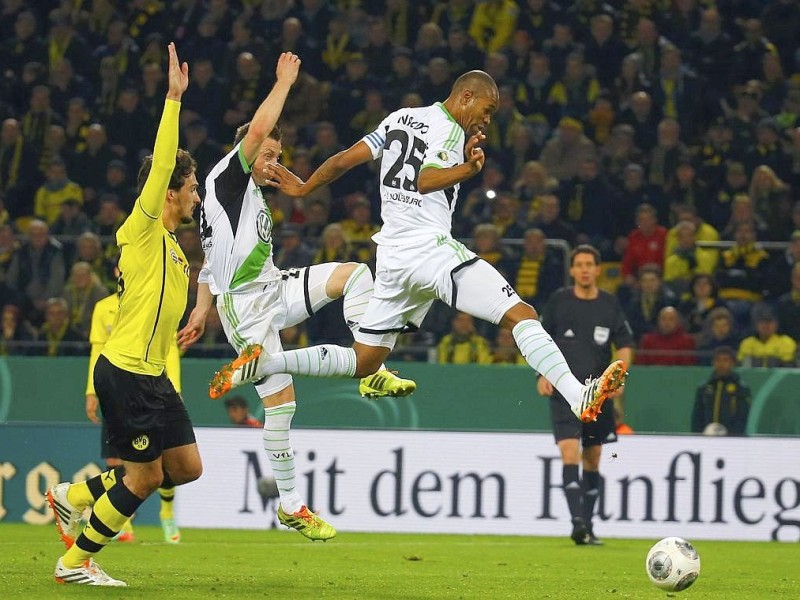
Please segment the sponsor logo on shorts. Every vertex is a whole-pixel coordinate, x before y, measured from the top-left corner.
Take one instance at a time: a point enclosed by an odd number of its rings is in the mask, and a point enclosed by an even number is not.
[[[138,451],[142,451],[146,450],[149,446],[149,438],[146,434],[137,437],[132,440],[132,447]]]

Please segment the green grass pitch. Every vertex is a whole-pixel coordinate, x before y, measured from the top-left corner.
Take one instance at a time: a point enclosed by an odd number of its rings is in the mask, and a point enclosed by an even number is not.
[[[114,577],[125,580],[130,587],[101,589],[56,585],[51,574],[62,548],[53,527],[0,523],[0,597],[4,600],[27,600],[37,598],[172,599],[238,599],[253,598],[310,599],[325,598],[381,600],[463,598],[579,599],[658,598],[750,600],[800,597],[800,544],[693,541],[702,558],[700,579],[687,591],[670,595],[652,586],[644,573],[643,561],[653,540],[607,539],[605,547],[575,547],[568,538],[342,533],[328,543],[307,541],[294,531],[184,530],[181,545],[173,546],[162,542],[160,528],[141,526],[136,528],[137,542],[130,544],[113,543],[101,553],[97,561]]]

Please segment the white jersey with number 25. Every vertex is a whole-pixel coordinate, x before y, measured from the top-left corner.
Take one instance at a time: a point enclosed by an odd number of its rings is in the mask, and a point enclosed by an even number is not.
[[[463,130],[440,102],[426,107],[400,109],[387,116],[376,130],[362,138],[371,150],[374,158],[381,158],[380,176],[381,216],[384,224],[380,232],[373,236],[375,242],[382,245],[404,244],[437,235],[450,235],[453,214],[459,188],[458,184],[450,188],[426,194],[418,193],[416,182],[422,168],[445,168],[464,163],[465,134]]]

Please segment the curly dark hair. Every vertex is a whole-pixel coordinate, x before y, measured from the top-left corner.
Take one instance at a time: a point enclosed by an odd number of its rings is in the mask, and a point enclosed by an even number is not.
[[[189,152],[179,148],[176,154],[176,162],[167,188],[176,191],[182,187],[185,181],[197,168],[196,162]],[[153,155],[149,155],[144,158],[137,177],[137,190],[140,195],[152,168]]]

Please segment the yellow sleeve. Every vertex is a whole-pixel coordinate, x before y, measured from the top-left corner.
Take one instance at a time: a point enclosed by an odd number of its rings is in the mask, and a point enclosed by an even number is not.
[[[487,47],[487,52],[495,52],[503,50],[510,42],[513,34],[516,28],[518,13],[518,9],[514,1],[505,3],[495,16],[494,29],[494,34],[489,41]]]
[[[681,258],[674,254],[667,257],[664,264],[663,281],[672,281],[681,277],[685,277],[687,275],[686,264]]]
[[[178,393],[181,393],[181,376],[180,355],[180,351],[175,337],[169,349],[169,350],[166,360],[165,369],[167,376],[170,380]]]
[[[590,103],[594,103],[594,102],[600,94],[601,90],[600,85],[597,79],[592,78],[590,82],[587,94],[588,98],[587,98]]]
[[[34,215],[38,218],[46,219],[46,209],[44,205],[45,191],[44,187],[40,187],[36,192],[34,202]]]
[[[479,338],[478,342],[478,364],[493,364],[493,359],[491,351],[489,347],[488,341],[484,338]]]
[[[745,338],[741,343],[738,350],[737,356],[737,360],[741,361],[748,356],[752,356],[751,341],[752,338]]]
[[[153,159],[151,170],[132,212],[125,224],[126,228],[131,228],[135,231],[141,231],[148,228],[161,216],[170,179],[174,170],[178,145],[178,126],[180,107],[180,103],[172,100],[166,99],[154,146]]]
[[[92,344],[89,361],[89,365],[85,395],[96,395],[93,378],[93,372],[98,358],[102,350],[103,345]]]
[[[478,48],[484,51],[487,51],[487,44],[484,38],[484,32],[487,26],[486,4],[477,6],[469,27],[469,33]]]
[[[669,256],[673,254],[675,249],[677,248],[677,233],[674,227],[668,230],[665,241],[665,256]]]
[[[697,266],[696,272],[706,274],[712,274],[715,272],[718,260],[719,254],[718,250],[707,248],[698,248],[696,252]]]
[[[794,363],[797,358],[797,344],[790,336],[782,336],[783,342],[780,346],[780,360],[787,363]]]
[[[109,336],[108,329],[103,320],[103,316],[102,301],[95,304],[92,316],[89,339],[91,346],[85,395],[96,395],[93,378],[93,372],[98,358]]]
[[[550,103],[554,103],[562,106],[566,105],[567,101],[567,95],[566,90],[564,85],[559,81],[554,84],[549,92],[547,102]]]
[[[437,348],[437,362],[440,364],[444,364],[448,363],[447,356],[450,350],[451,340],[451,336],[447,335],[440,342]]]

